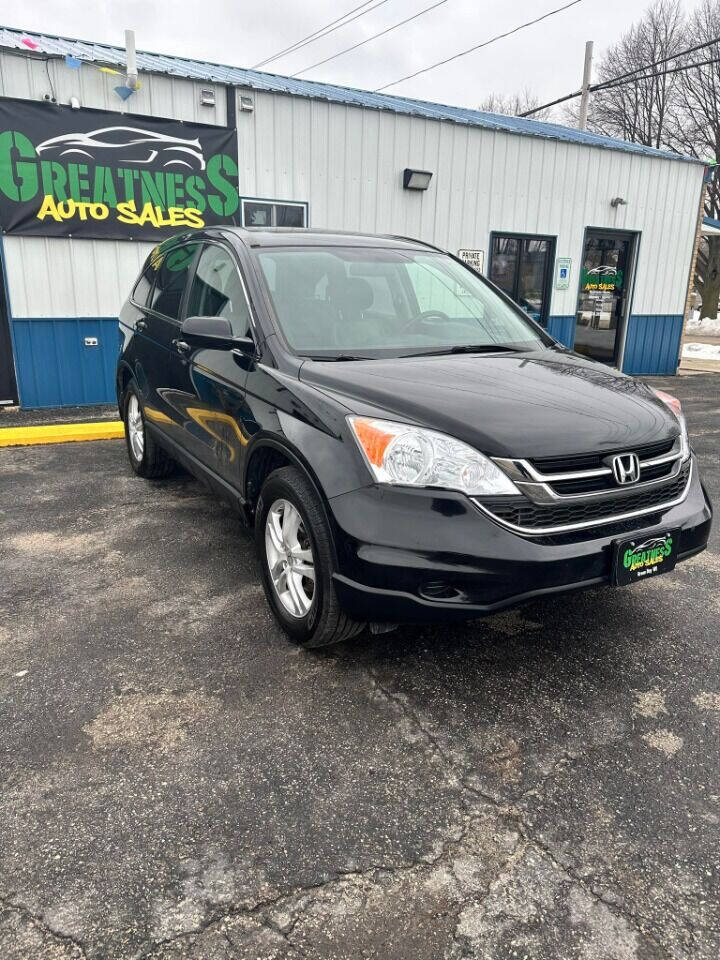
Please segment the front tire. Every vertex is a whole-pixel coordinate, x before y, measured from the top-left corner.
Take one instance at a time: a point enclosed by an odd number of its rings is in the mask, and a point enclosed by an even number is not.
[[[265,593],[276,620],[293,641],[307,648],[325,647],[351,638],[363,629],[364,625],[348,618],[340,608],[332,578],[335,566],[330,528],[322,505],[314,488],[305,475],[296,467],[285,467],[272,472],[264,482],[256,509],[255,538],[261,565]]]
[[[174,460],[156,442],[147,432],[144,415],[137,388],[132,382],[125,392],[123,406],[126,443],[129,461],[134,472],[143,478],[154,479],[165,477],[174,472],[176,465]]]

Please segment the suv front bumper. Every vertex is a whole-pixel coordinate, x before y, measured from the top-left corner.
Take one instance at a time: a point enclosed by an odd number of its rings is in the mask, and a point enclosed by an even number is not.
[[[515,534],[491,519],[461,493],[373,485],[330,499],[329,504],[334,521],[338,566],[334,584],[341,604],[347,615],[362,621],[417,622],[477,617],[542,596],[610,582],[613,542],[637,535],[650,537],[678,527],[681,531],[679,562],[705,549],[712,521],[712,506],[701,483],[695,462],[687,497],[679,505],[621,525],[584,530],[566,537],[534,537]]]

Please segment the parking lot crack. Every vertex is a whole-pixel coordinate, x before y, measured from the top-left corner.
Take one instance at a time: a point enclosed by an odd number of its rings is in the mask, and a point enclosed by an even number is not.
[[[17,913],[23,920],[36,928],[44,935],[69,946],[74,954],[74,960],[87,960],[88,954],[86,947],[78,938],[70,934],[52,928],[42,916],[35,913],[24,904],[14,899],[14,894],[0,894],[0,902],[7,910]]]
[[[652,935],[635,915],[629,910],[620,906],[617,902],[612,902],[597,892],[593,885],[579,875],[576,870],[557,855],[550,844],[532,835],[522,818],[518,815],[517,820],[519,832],[527,844],[533,846],[542,855],[548,858],[555,868],[563,874],[570,883],[581,889],[588,898],[596,902],[626,923],[639,935],[646,941],[649,941],[658,952],[658,957],[670,959],[670,955],[660,942]]]
[[[453,778],[457,781],[464,792],[469,793],[482,801],[491,805],[503,813],[508,813],[508,807],[502,803],[494,796],[469,783],[465,771],[457,768],[457,761],[442,745],[438,739],[427,726],[417,712],[410,707],[404,697],[389,690],[379,680],[375,671],[368,667],[367,672],[375,689],[385,700],[393,705],[414,727],[426,742],[431,753],[440,758]]]

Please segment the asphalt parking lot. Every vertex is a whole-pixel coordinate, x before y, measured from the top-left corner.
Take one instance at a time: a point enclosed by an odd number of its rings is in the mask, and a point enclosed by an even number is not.
[[[273,624],[259,585],[251,541],[231,512],[187,476],[152,484],[132,476],[121,441],[0,449],[0,756],[0,956],[1,960],[363,958],[530,960],[716,960],[720,952],[720,531],[716,525],[710,551],[647,583],[556,598],[464,626],[411,628],[350,643],[318,656],[291,647]],[[705,374],[657,383],[681,396],[707,486],[720,502],[720,378]]]

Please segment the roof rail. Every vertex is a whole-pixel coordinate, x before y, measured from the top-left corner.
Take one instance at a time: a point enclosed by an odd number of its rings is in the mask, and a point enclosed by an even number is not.
[[[438,246],[417,238],[409,237],[404,235],[390,234],[382,234],[381,236],[386,239],[400,240],[412,242],[412,243],[424,246],[441,253],[447,253],[448,251]]]

